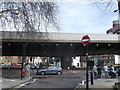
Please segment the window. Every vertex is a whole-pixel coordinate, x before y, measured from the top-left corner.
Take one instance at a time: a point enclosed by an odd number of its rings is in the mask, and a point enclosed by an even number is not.
[[[48,67],[49,70],[52,70],[54,68],[52,67]]]

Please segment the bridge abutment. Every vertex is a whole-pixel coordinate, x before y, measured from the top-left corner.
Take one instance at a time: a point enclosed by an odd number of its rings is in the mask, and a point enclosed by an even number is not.
[[[71,69],[72,65],[71,66],[72,62],[72,57],[63,56],[62,58],[61,56],[61,67],[64,69]]]

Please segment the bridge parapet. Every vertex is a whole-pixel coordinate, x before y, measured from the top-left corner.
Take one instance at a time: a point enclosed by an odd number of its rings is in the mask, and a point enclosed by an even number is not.
[[[38,42],[44,41],[51,42],[74,42],[78,43],[82,41],[81,40],[84,35],[88,35],[90,37],[91,41],[91,43],[120,43],[119,36],[120,35],[116,35],[100,34],[96,34],[80,33],[55,33],[51,32],[49,33],[41,32],[43,33],[33,32],[28,32],[30,33],[26,32],[19,32],[19,33],[15,31],[10,31],[12,32],[8,31],[2,31],[1,33],[0,31],[1,36],[0,34],[0,39],[2,39],[4,41],[14,41],[18,42],[22,41],[31,42],[31,41]]]

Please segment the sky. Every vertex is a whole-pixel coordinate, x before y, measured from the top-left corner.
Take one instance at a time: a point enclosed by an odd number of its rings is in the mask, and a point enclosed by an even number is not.
[[[103,4],[103,2],[99,2],[99,4],[95,2],[86,2],[88,1],[82,2],[84,1],[75,2],[71,1],[73,2],[59,2],[58,4],[59,8],[60,22],[61,28],[61,32],[74,33],[85,33],[102,34],[106,34],[106,31],[111,28],[112,28],[112,22],[113,20],[117,20],[118,18],[118,12],[113,12],[118,8],[117,6],[117,2],[115,1],[110,3],[113,3],[111,4],[110,5],[107,9],[108,10],[104,10],[105,6],[109,3],[108,2]]]
[[[108,5],[108,1],[111,1],[109,0],[56,0],[54,1],[58,1],[57,2],[59,9],[58,18],[60,18],[60,32],[67,33],[84,33],[101,34],[106,34],[106,31],[111,28],[112,28],[112,24],[113,20],[117,20],[118,18],[118,12],[113,12],[118,8],[117,5],[117,0],[112,0],[113,2],[113,3],[109,5],[109,7],[105,10],[104,10],[106,5]],[[56,29],[55,31],[53,27],[50,31],[55,32],[56,32]],[[96,2],[99,2],[99,4],[97,3],[96,5]],[[106,4],[102,4],[106,2],[107,2]],[[89,2],[90,1],[92,2]],[[105,2],[102,2],[103,1]]]

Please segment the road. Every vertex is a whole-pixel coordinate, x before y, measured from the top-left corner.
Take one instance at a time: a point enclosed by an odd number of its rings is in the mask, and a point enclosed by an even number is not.
[[[31,77],[32,75],[32,80],[29,81],[34,81],[35,79],[35,82],[25,86],[20,89],[27,88],[35,88],[33,89],[38,88],[44,89],[42,88],[46,89],[44,88],[48,89],[53,88],[55,89],[66,88],[66,89],[69,88],[73,90],[78,84],[79,83],[81,83],[83,79],[84,81],[85,79],[85,71],[83,70],[77,70],[73,71],[69,70],[71,71],[63,71],[65,72],[61,75],[43,75],[45,76],[40,75],[36,75],[36,73],[32,73]]]
[[[13,69],[7,68],[9,69],[2,69],[2,77],[7,78],[20,78],[21,76],[21,69]]]

